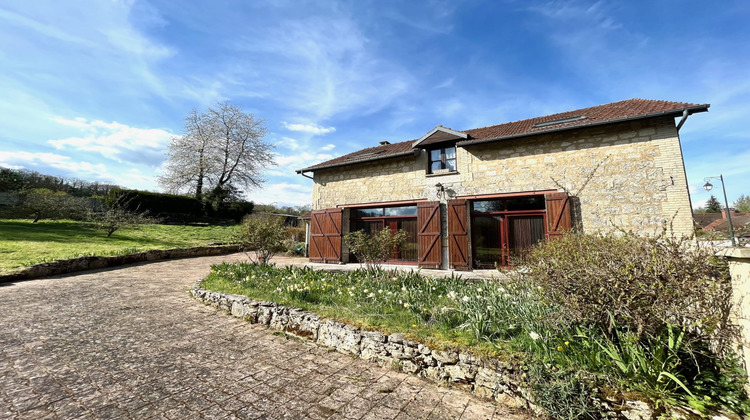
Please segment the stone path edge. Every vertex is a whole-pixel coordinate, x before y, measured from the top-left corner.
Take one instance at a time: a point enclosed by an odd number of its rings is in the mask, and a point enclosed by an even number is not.
[[[184,258],[230,254],[240,251],[240,247],[236,245],[223,245],[219,246],[210,246],[187,248],[178,248],[159,250],[151,250],[129,254],[110,256],[91,256],[60,260],[32,265],[18,272],[6,275],[0,275],[0,283],[28,280],[81,271],[109,268],[140,262]]]
[[[544,410],[535,404],[526,380],[527,375],[522,365],[508,363],[492,358],[480,358],[472,354],[456,351],[434,350],[420,343],[408,340],[402,332],[388,335],[375,331],[362,330],[352,325],[326,318],[304,310],[266,301],[253,300],[246,296],[205,290],[201,285],[204,280],[199,280],[189,292],[196,300],[252,324],[261,324],[273,330],[307,340],[324,347],[393,369],[418,376],[437,383],[461,388],[483,399],[492,400],[507,407],[529,409],[538,414],[545,415]],[[591,397],[603,417],[614,419],[651,419],[655,413],[645,401],[607,401]]]

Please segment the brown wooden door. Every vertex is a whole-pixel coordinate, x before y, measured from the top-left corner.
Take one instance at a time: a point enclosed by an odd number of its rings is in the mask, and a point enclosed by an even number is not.
[[[311,212],[311,230],[310,261],[328,263],[341,262],[341,254],[342,232],[341,233],[343,209],[328,209]]]
[[[570,230],[572,226],[571,213],[571,208],[570,199],[567,193],[564,192],[560,193],[551,193],[545,194],[547,225],[547,238],[552,239],[562,236],[564,231]]]
[[[442,264],[441,227],[441,218],[439,202],[418,202],[417,207],[418,245],[418,263],[420,267],[431,268],[440,268]]]
[[[449,263],[452,268],[458,270],[468,270],[470,266],[468,253],[467,218],[467,209],[465,200],[450,200],[447,205],[448,215],[449,258]]]

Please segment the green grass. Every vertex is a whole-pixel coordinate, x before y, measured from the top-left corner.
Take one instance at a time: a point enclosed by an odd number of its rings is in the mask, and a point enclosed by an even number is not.
[[[104,232],[91,227],[85,223],[73,221],[41,221],[35,224],[28,220],[6,220],[0,220],[0,274],[8,274],[33,264],[83,256],[105,256],[125,254],[155,249],[186,248],[206,245],[213,242],[228,241],[236,230],[236,226],[204,226],[149,225],[119,230],[108,238]]]
[[[255,299],[266,300],[307,310],[360,327],[385,333],[404,332],[409,338],[437,348],[461,347],[479,355],[496,356],[503,354],[497,344],[487,341],[473,329],[467,301],[484,302],[490,287],[497,290],[498,284],[492,281],[474,282],[455,277],[437,278],[424,277],[417,273],[380,272],[376,275],[362,270],[345,273],[338,273],[293,267],[279,267],[250,264],[220,264],[212,267],[212,273],[203,281],[203,287],[209,290],[246,295]],[[512,331],[523,336],[523,331]]]

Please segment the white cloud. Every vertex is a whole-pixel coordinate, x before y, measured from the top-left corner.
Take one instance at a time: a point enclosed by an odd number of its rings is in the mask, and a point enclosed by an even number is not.
[[[102,164],[95,164],[83,161],[75,161],[71,157],[52,153],[36,153],[20,151],[9,152],[5,151],[0,151],[0,166],[16,168],[25,168],[29,166],[45,166],[73,173],[81,173],[99,179],[110,179],[106,166]]]
[[[327,134],[336,131],[335,127],[322,127],[315,124],[305,124],[291,123],[283,122],[283,124],[288,130],[293,131],[297,131],[311,133],[316,135]]]
[[[84,136],[52,140],[47,142],[58,150],[71,149],[98,153],[107,158],[122,162],[156,165],[163,161],[166,150],[174,134],[160,129],[148,129],[138,128],[115,122],[89,121],[80,117],[71,120],[56,116],[53,120],[63,125],[79,128],[83,132]]]
[[[288,155],[276,154],[275,159],[277,166],[268,171],[268,174],[273,176],[294,177],[300,177],[295,171],[327,160],[333,159],[336,155],[325,153],[315,153],[304,151]]]
[[[334,144],[328,144],[319,148],[319,150],[325,151],[329,151],[334,149],[337,146]]]
[[[300,148],[299,144],[296,139],[288,137],[282,137],[282,141],[275,144],[278,146],[291,150],[296,150]]]
[[[262,189],[254,191],[247,195],[247,199],[254,201],[255,203],[266,204],[287,205],[291,206],[310,205],[312,198],[312,186],[303,184],[281,182],[267,185]]]
[[[239,37],[231,45],[249,62],[240,68],[258,68],[256,63],[261,62],[265,64],[254,79],[248,82],[250,90],[261,92],[270,91],[285,107],[319,121],[341,114],[360,115],[373,113],[393,103],[395,99],[406,92],[413,79],[409,72],[400,65],[378,54],[373,41],[363,33],[363,29],[344,7],[333,6],[323,13],[312,13],[306,18],[284,18],[275,25],[270,25]]]

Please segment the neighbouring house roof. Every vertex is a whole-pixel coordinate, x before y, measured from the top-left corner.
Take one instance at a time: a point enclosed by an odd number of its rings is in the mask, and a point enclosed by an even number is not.
[[[710,105],[667,101],[639,99],[636,98],[572,111],[485,127],[460,131],[438,126],[419,139],[367,148],[296,171],[302,173],[333,167],[410,155],[426,144],[446,140],[451,136],[457,140],[457,146],[467,146],[475,144],[580,128],[662,116],[678,116],[684,113],[690,114],[707,111]],[[436,139],[429,139],[435,135],[439,134]]]
[[[722,218],[720,213],[719,215],[719,219],[709,224],[703,228],[703,230],[710,231],[720,231],[729,232],[729,226],[728,219]],[[737,229],[743,226],[750,226],[750,213],[732,213],[731,216],[732,223],[734,228]]]
[[[719,211],[715,213],[694,213],[693,217],[696,227],[703,229],[707,228],[710,225],[722,219],[722,215]]]

